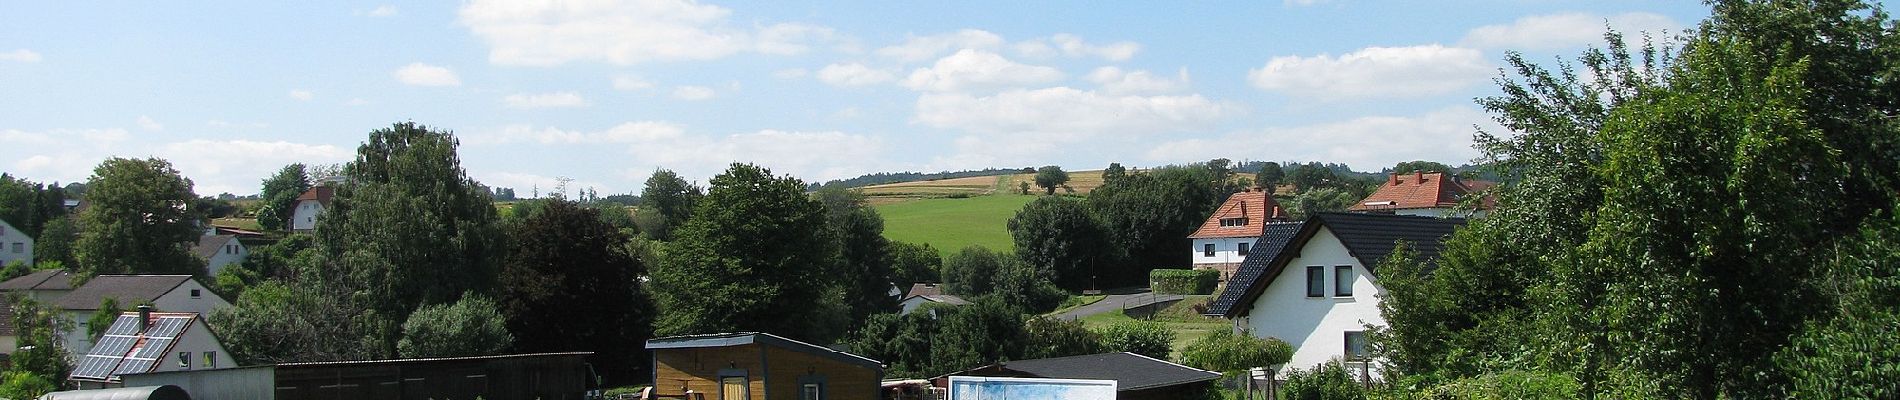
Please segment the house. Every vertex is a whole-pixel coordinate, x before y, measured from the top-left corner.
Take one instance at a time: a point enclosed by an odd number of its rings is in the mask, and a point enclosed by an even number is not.
[[[72,274],[64,270],[38,270],[23,276],[0,282],[0,293],[11,294],[17,294],[44,303],[50,302],[72,291]]]
[[[102,275],[91,278],[70,292],[50,302],[50,306],[59,308],[68,320],[71,330],[63,335],[64,343],[75,360],[93,344],[87,333],[89,320],[106,299],[114,299],[121,309],[129,309],[137,305],[149,304],[159,311],[207,316],[215,309],[230,307],[229,303],[198,282],[190,275]]]
[[[1446,173],[1432,173],[1414,172],[1407,174],[1391,174],[1383,184],[1365,199],[1349,208],[1352,212],[1384,213],[1441,217],[1451,216],[1460,217],[1481,217],[1494,201],[1487,197],[1480,200],[1476,210],[1459,210],[1460,203],[1470,196],[1478,194],[1493,184],[1483,181],[1467,181]]]
[[[905,298],[900,302],[900,314],[907,314],[922,308],[927,304],[939,304],[951,306],[956,306],[967,305],[972,303],[956,295],[934,294],[924,294],[922,295],[912,295]]]
[[[1289,217],[1266,190],[1253,188],[1232,195],[1209,215],[1202,225],[1188,237],[1192,240],[1192,268],[1197,269],[1213,269],[1219,271],[1222,281],[1229,279],[1240,263],[1251,251],[1250,246],[1259,238],[1264,227],[1270,223],[1286,221]]]
[[[120,375],[166,371],[225,368],[235,366],[235,361],[214,336],[201,315],[187,312],[153,312],[150,306],[141,306],[138,311],[121,313],[98,340],[74,366],[69,378],[81,389],[94,389],[123,386]]]
[[[33,251],[35,244],[34,238],[19,230],[13,225],[0,219],[0,266],[17,262],[21,262],[30,265],[34,262]]]
[[[679,336],[650,339],[645,347],[653,354],[653,390],[657,395],[676,396],[689,392],[705,394],[706,399],[787,400],[878,400],[883,370],[879,361],[766,333],[746,332]]]
[[[1054,358],[1009,361],[945,375],[933,379],[933,385],[947,388],[949,376],[962,376],[1110,380],[1116,381],[1116,400],[1180,399],[1203,398],[1200,394],[1216,389],[1212,386],[1221,374],[1127,352],[1117,352]]]
[[[199,258],[206,261],[207,276],[216,276],[226,266],[238,263],[248,256],[248,248],[239,241],[237,235],[218,234],[200,236],[199,240],[192,250]]]
[[[1321,213],[1299,223],[1270,226],[1223,292],[1210,304],[1206,314],[1231,319],[1236,329],[1249,329],[1254,336],[1279,338],[1293,346],[1296,352],[1284,368],[1308,369],[1331,360],[1341,360],[1350,364],[1365,362],[1366,328],[1386,325],[1378,306],[1385,289],[1378,281],[1376,266],[1402,241],[1416,251],[1419,260],[1436,260],[1445,238],[1464,223],[1464,219],[1387,214]]]
[[[589,391],[596,389],[596,378],[586,360],[591,352],[568,352],[459,357],[286,363],[229,368],[160,371],[120,375],[121,383],[127,387],[175,386],[189,392],[192,399],[204,400],[429,399],[522,399],[567,400],[597,399],[599,395],[589,396]]]
[[[317,219],[330,205],[335,193],[334,188],[330,186],[316,186],[306,191],[296,198],[296,203],[292,214],[290,227],[293,232],[306,232],[314,230]]]
[[[942,285],[938,283],[923,283],[914,283],[907,292],[902,295],[906,297],[925,295],[939,295],[944,294],[942,291]]]

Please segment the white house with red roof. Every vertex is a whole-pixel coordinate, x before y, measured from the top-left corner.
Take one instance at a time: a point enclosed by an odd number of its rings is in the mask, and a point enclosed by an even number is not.
[[[1402,174],[1391,174],[1386,182],[1365,199],[1349,208],[1353,212],[1388,213],[1402,215],[1445,217],[1479,217],[1489,208],[1490,199],[1484,199],[1475,210],[1459,210],[1459,205],[1469,196],[1478,194],[1484,189],[1493,185],[1489,182],[1463,180],[1451,174],[1414,172]]]
[[[291,222],[291,230],[298,232],[307,232],[315,229],[316,219],[326,210],[335,194],[334,188],[329,186],[315,186],[298,196],[293,212]]]
[[[1267,191],[1255,188],[1233,194],[1204,221],[1203,225],[1189,236],[1192,241],[1192,268],[1197,269],[1213,269],[1221,272],[1223,282],[1230,277],[1250,252],[1249,247],[1262,236],[1263,229],[1267,223],[1287,220],[1288,216]]]

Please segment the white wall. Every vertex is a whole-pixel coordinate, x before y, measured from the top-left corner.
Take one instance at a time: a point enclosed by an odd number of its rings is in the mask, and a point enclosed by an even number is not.
[[[33,253],[35,242],[33,238],[20,231],[13,226],[4,221],[0,221],[0,267],[18,260],[30,265],[33,261]]]
[[[1246,237],[1242,238],[1201,238],[1193,239],[1192,254],[1192,264],[1212,264],[1239,263],[1243,261],[1245,257],[1238,254],[1238,245],[1243,242],[1251,246],[1259,237]],[[1210,243],[1215,245],[1216,252],[1210,257],[1205,255],[1204,249],[1205,245]]]
[[[1285,368],[1308,369],[1333,359],[1343,359],[1345,344],[1344,334],[1348,331],[1364,331],[1366,324],[1386,326],[1378,308],[1378,297],[1385,290],[1375,283],[1365,269],[1326,227],[1322,227],[1300,252],[1254,302],[1249,312],[1237,323],[1252,330],[1253,335],[1260,337],[1277,337],[1295,347],[1295,354]],[[1352,295],[1348,297],[1334,297],[1335,266],[1348,265],[1353,267]],[[1325,276],[1325,296],[1307,298],[1306,270],[1307,266],[1321,266]]]
[[[169,353],[159,362],[155,372],[206,369],[217,368],[231,368],[236,366],[235,361],[221,344],[209,332],[204,319],[200,317],[181,335]],[[190,352],[189,366],[180,366],[178,356],[179,352]],[[204,354],[209,351],[214,353],[215,364],[205,364]]]
[[[183,283],[173,290],[153,300],[154,311],[169,312],[190,312],[199,314],[201,318],[207,318],[214,309],[230,307],[229,303],[219,297],[193,279]],[[89,352],[93,342],[87,333],[88,329],[87,325],[95,310],[68,310],[64,312],[69,321],[71,329],[62,335],[70,360],[76,360]],[[136,311],[137,304],[120,298],[120,306],[123,311]],[[190,295],[194,288],[200,295],[194,298]]]
[[[320,202],[313,200],[304,200],[298,202],[292,216],[291,227],[292,230],[313,230],[315,226],[315,220],[323,211],[323,206]]]
[[[218,249],[218,251],[207,260],[207,268],[208,276],[215,277],[226,266],[238,263],[248,256],[248,248],[241,244],[241,242],[235,238],[231,238]]]

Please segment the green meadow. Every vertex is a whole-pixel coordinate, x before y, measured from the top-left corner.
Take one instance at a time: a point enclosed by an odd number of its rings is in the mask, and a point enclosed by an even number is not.
[[[876,210],[885,220],[884,236],[890,240],[914,243],[927,243],[947,255],[970,245],[980,245],[995,251],[1006,252],[1013,248],[1011,236],[1007,229],[1007,222],[1021,208],[1034,200],[1035,196],[998,194],[958,198],[930,198],[875,205]]]

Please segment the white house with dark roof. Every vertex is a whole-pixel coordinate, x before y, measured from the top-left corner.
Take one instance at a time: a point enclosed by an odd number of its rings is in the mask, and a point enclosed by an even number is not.
[[[1232,320],[1236,330],[1247,329],[1253,336],[1280,338],[1294,347],[1294,356],[1283,368],[1309,369],[1328,361],[1340,360],[1352,365],[1366,362],[1366,327],[1386,326],[1378,305],[1385,289],[1377,280],[1377,266],[1402,240],[1418,253],[1419,260],[1436,260],[1446,238],[1465,222],[1461,219],[1386,214],[1322,213],[1302,222],[1270,226],[1223,292],[1209,306],[1207,314]]]
[[[120,377],[127,374],[236,367],[236,361],[211,332],[202,315],[191,313],[152,312],[148,310],[121,313],[96,343],[89,347],[84,355],[75,364],[69,378],[81,389],[96,389],[123,386]]]
[[[64,270],[38,270],[23,276],[0,282],[0,293],[11,294],[17,294],[43,303],[50,302],[72,291],[72,274]]]
[[[228,302],[188,275],[100,275],[92,278],[70,292],[51,302],[51,306],[61,309],[73,328],[62,336],[70,354],[76,359],[94,343],[87,334],[87,324],[106,298],[114,299],[121,309],[131,309],[141,304],[150,303],[157,311],[195,314],[206,317],[215,309],[230,307]]]
[[[193,253],[206,262],[207,276],[216,276],[224,267],[241,262],[248,256],[248,248],[239,241],[237,235],[221,234],[201,235],[198,242],[192,249]]]
[[[35,239],[6,221],[0,219],[0,266],[17,262],[22,262],[29,265],[34,262],[33,251],[35,244]]]

